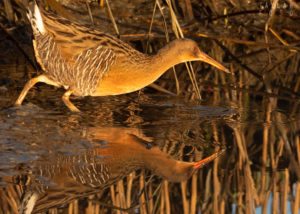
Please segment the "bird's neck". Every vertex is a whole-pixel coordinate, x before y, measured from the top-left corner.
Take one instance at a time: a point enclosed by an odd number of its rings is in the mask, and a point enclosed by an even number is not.
[[[144,153],[143,156],[144,167],[152,171],[152,173],[157,175],[169,181],[174,182],[180,182],[186,180],[193,174],[194,170],[191,163],[176,160],[171,157],[165,153],[160,151],[160,149],[156,147],[154,147],[149,151]]]
[[[156,74],[157,77],[158,75],[157,79],[170,68],[173,66],[182,62],[182,59],[180,55],[178,55],[178,51],[175,49],[169,46],[166,46],[161,49],[155,55],[151,56],[151,72],[152,74]]]
[[[135,53],[131,60],[128,59],[128,57],[120,57],[116,63],[111,67],[107,75],[102,78],[101,82],[96,89],[93,96],[97,96],[116,95],[121,94],[128,93],[139,90],[147,86],[155,81],[170,68],[175,65],[182,62],[182,58],[178,52],[173,46],[167,45],[158,51],[158,53],[154,55],[148,55],[140,53]],[[132,63],[128,63],[129,60]]]

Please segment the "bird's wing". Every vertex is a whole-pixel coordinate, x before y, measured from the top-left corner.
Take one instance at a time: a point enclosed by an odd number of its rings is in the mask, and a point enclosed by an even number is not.
[[[114,37],[99,31],[80,25],[74,23],[64,18],[51,13],[46,12],[42,12],[43,21],[46,31],[53,37],[55,42],[60,49],[62,55],[63,55],[70,60],[75,58],[81,54],[85,53],[89,50],[93,51],[100,47],[103,52],[111,50],[112,51],[119,56],[126,55],[134,50],[128,45],[122,41]]]

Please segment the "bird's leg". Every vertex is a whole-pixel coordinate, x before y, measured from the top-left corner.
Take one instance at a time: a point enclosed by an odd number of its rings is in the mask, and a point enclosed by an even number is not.
[[[157,90],[158,91],[169,94],[170,95],[174,96],[177,95],[164,88],[156,84],[152,83],[149,85],[149,86]]]
[[[15,103],[17,105],[21,105],[24,99],[28,92],[35,84],[39,82],[43,82],[51,85],[58,86],[57,83],[54,82],[48,78],[44,75],[41,75],[37,77],[31,79],[27,82],[18,98]]]
[[[71,90],[69,90],[65,92],[62,98],[62,99],[65,104],[71,111],[76,112],[80,112],[80,111],[69,99],[70,95],[74,92]]]

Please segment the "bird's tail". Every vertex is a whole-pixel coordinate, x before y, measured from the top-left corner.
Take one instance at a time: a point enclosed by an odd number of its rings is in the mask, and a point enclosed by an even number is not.
[[[42,16],[39,8],[36,2],[37,1],[32,1],[34,2],[33,9],[28,9],[27,14],[27,16],[30,22],[34,33],[43,34],[46,32],[44,25]]]
[[[25,194],[22,196],[21,203],[19,207],[19,214],[31,214],[35,205],[36,202],[38,198],[39,197],[37,192],[30,191],[22,194]]]

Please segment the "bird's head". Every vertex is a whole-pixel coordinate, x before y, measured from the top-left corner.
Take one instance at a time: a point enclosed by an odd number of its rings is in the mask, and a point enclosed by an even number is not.
[[[200,49],[198,45],[195,41],[188,39],[177,39],[179,40],[174,40],[172,46],[177,50],[176,53],[181,59],[182,62],[191,61],[202,61],[211,65],[229,74],[229,70],[225,67],[215,60],[213,59],[202,51]]]

